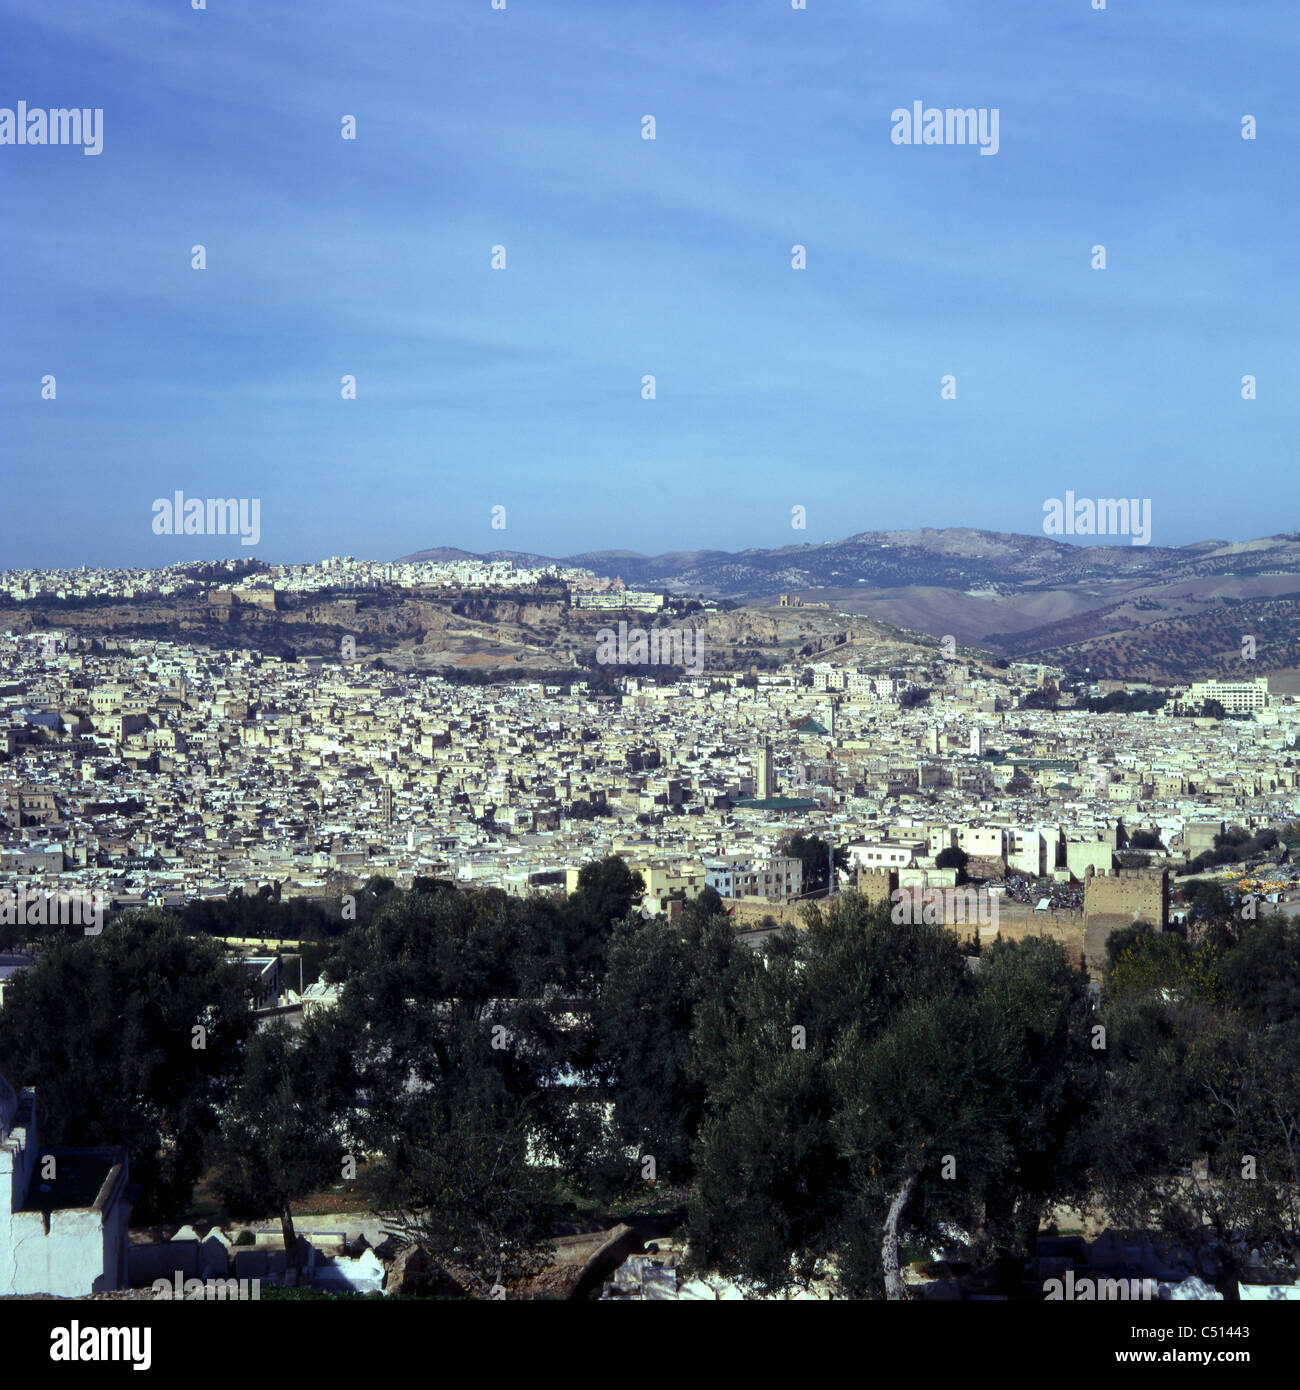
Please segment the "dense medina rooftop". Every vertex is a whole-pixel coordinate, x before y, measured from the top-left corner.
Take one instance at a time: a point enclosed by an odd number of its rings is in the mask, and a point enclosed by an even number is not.
[[[310,888],[333,876],[385,869],[400,880],[432,869],[470,881],[526,889],[531,880],[612,852],[696,862],[739,853],[764,863],[792,831],[828,834],[841,844],[911,827],[1048,826],[1067,837],[1093,838],[1117,822],[1156,829],[1167,849],[1181,845],[1187,823],[1219,819],[1254,827],[1300,816],[1295,743],[1300,705],[1278,696],[1250,720],[1219,721],[1016,708],[1033,667],[981,678],[969,667],[912,709],[901,699],[920,672],[822,690],[824,666],[775,672],[753,689],[728,678],[664,686],[629,678],[613,700],[533,681],[473,687],[343,664],[290,662],[239,651],[220,653],[163,642],[119,642],[120,655],[93,655],[49,634],[1,638],[0,716],[7,733],[0,785],[5,795],[4,872],[25,871],[85,889],[131,889],[149,898],[276,882]],[[772,783],[761,797],[756,772],[764,739],[771,741]]]

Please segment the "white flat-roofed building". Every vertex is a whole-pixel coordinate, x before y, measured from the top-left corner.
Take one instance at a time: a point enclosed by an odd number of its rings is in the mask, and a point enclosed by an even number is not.
[[[1216,679],[1193,682],[1184,698],[1184,703],[1197,708],[1209,699],[1220,703],[1227,713],[1240,713],[1266,709],[1269,704],[1268,677],[1259,677],[1248,680],[1225,681]]]

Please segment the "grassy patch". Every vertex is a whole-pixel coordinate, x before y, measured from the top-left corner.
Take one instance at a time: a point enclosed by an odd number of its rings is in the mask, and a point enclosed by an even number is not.
[[[341,1182],[305,1195],[293,1202],[292,1210],[295,1221],[301,1217],[329,1216],[337,1213],[368,1210],[360,1187],[368,1166],[363,1162],[359,1162],[355,1181]],[[203,1222],[224,1226],[247,1222],[247,1216],[232,1216],[210,1185],[212,1172],[202,1174],[195,1186],[190,1204],[179,1220],[187,1224]],[[278,1218],[278,1212],[266,1212],[264,1219]]]

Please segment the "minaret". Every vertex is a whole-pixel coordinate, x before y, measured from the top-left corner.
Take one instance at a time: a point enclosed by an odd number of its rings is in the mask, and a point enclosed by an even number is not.
[[[773,759],[770,737],[765,736],[756,758],[756,799],[765,800],[772,796],[774,786]]]

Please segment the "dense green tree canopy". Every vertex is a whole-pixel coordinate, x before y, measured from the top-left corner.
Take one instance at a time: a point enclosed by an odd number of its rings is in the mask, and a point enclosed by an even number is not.
[[[599,1199],[644,1190],[642,1160],[655,1159],[655,1183],[686,1189],[688,1235],[696,1262],[777,1290],[830,1263],[846,1294],[903,1297],[902,1248],[940,1245],[959,1229],[975,1262],[1016,1284],[1045,1214],[1056,1201],[1099,1199],[1120,1227],[1155,1229],[1187,1251],[1208,1250],[1233,1275],[1258,1258],[1278,1270],[1300,1257],[1300,925],[1277,915],[1253,921],[1214,884],[1191,885],[1188,937],[1139,923],[1112,934],[1100,1004],[1056,943],[995,941],[974,964],[943,926],[899,922],[852,891],[808,908],[803,924],[745,945],[711,889],[663,916],[641,917],[642,880],[617,857],[583,866],[574,894],[518,897],[427,879],[409,893],[371,879],[323,970],[341,988],[338,1008],[310,1017],[298,1034],[275,1024],[253,1035],[246,974],[223,960],[219,945],[162,913],[124,914],[99,936],[56,941],[11,986],[0,1020],[0,1073],[38,1089],[41,1136],[52,1144],[127,1143],[149,1216],[180,1212],[208,1155],[216,1188],[234,1213],[278,1214],[290,1248],[294,1205],[308,1191],[337,1182],[344,1154],[369,1158],[357,1195],[480,1295],[541,1270],[561,1187]],[[826,843],[809,837],[790,850],[825,864]]]
[[[339,1179],[342,1169],[344,1126],[329,1085],[321,1085],[322,1054],[339,1040],[335,1022],[326,1015],[307,1023],[300,1034],[279,1019],[254,1035],[248,1045],[241,1084],[222,1121],[213,1186],[234,1216],[279,1216],[290,1267],[298,1263],[292,1216],[292,1201]]]
[[[131,1176],[143,1189],[136,1219],[171,1215],[184,1208],[202,1165],[205,1142],[216,1131],[218,1110],[236,1086],[252,1021],[248,977],[226,961],[215,942],[186,934],[171,915],[152,911],[120,917],[97,936],[52,942],[32,967],[20,973],[9,987],[0,1017],[0,1071],[15,1084],[38,1088],[38,1136],[45,1144],[79,1146],[121,1143],[129,1149]]]
[[[616,1144],[655,1157],[658,1175],[672,1180],[687,1177],[691,1171],[690,1149],[697,1133],[707,1095],[704,1076],[696,1056],[693,1028],[696,1013],[706,1001],[723,1008],[739,970],[747,963],[748,949],[737,944],[735,932],[725,917],[712,913],[702,895],[673,922],[661,917],[645,922],[628,918],[617,926],[609,946],[608,969],[594,1017],[601,1063],[614,1098],[613,1126]]]
[[[848,893],[826,914],[812,913],[806,933],[786,932],[740,976],[730,1004],[707,1007],[697,1024],[699,1054],[708,1061],[709,1097],[696,1151],[697,1182],[689,1223],[698,1258],[773,1289],[809,1276],[819,1260],[834,1259],[845,1292],[899,1295],[898,1252],[904,1232],[937,1240],[944,1221],[981,1231],[998,1249],[1024,1249],[1044,1204],[1081,1184],[1087,1158],[1072,1131],[1099,1076],[1088,1045],[1086,987],[1058,947],[1041,941],[994,947],[975,978],[951,935],[938,926],[891,923],[887,906],[872,909]]]
[[[1222,1269],[1244,1273],[1254,1249],[1265,1262],[1300,1262],[1300,1044],[1293,1010],[1300,993],[1300,926],[1279,916],[1243,928],[1237,941],[1229,937],[1188,945],[1174,936],[1138,936],[1119,954],[1107,988],[1107,1084],[1102,1103],[1091,1117],[1094,1185],[1109,1209],[1124,1222],[1161,1231],[1169,1243],[1191,1251],[1210,1250]],[[1196,1166],[1207,1160],[1208,1176],[1197,1176]]]

